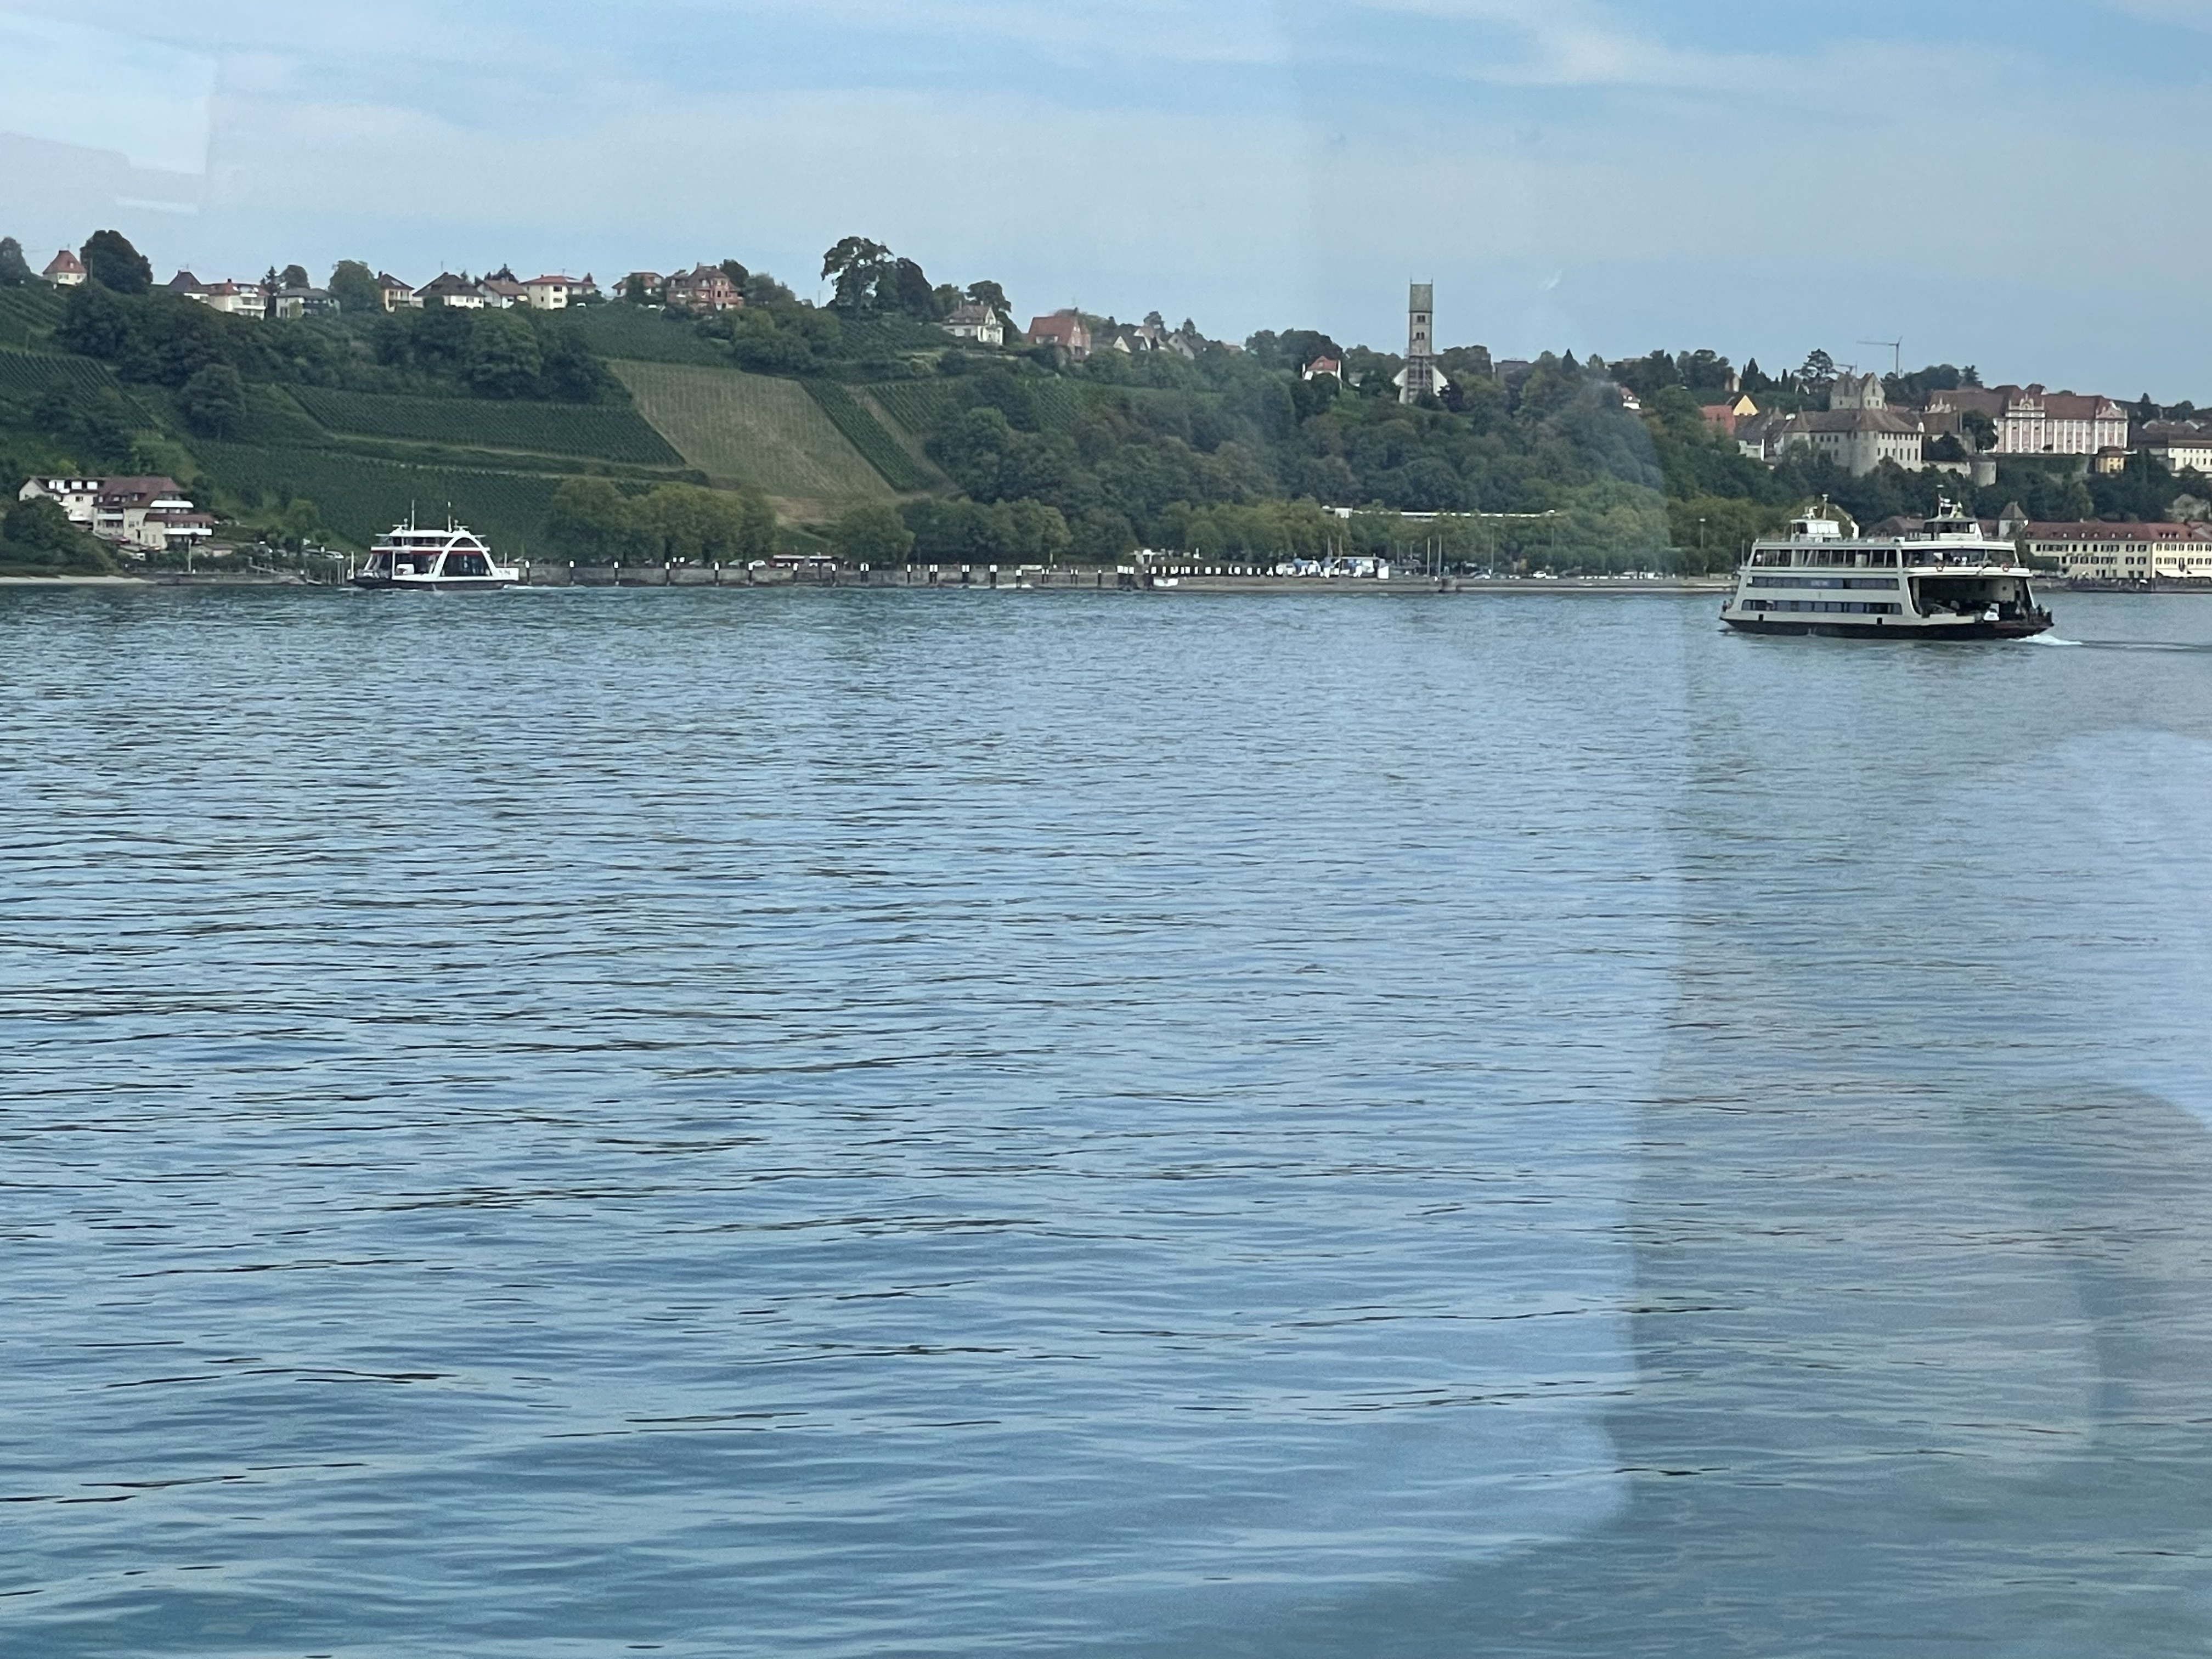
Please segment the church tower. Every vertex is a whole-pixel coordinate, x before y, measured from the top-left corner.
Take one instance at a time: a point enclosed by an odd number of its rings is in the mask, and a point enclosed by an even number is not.
[[[1408,339],[1404,374],[1401,392],[1401,403],[1412,404],[1425,395],[1434,395],[1437,389],[1432,314],[1432,283],[1414,283],[1410,286]]]

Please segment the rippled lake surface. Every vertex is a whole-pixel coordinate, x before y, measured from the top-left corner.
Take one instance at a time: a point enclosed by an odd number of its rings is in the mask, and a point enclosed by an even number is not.
[[[1433,599],[651,591],[428,596],[0,592],[0,793],[8,826],[0,969],[0,1649],[27,1655],[420,1656],[1631,1656],[2201,1654],[2212,1629],[2212,600],[2058,595],[2059,641],[1936,647],[1725,636],[1708,598],[1543,595]]]

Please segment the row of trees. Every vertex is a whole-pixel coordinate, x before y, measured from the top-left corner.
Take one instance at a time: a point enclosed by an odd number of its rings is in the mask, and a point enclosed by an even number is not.
[[[587,403],[621,398],[620,386],[597,356],[558,319],[537,312],[437,308],[374,315],[366,335],[303,325],[270,326],[228,317],[175,295],[154,291],[135,297],[90,283],[70,289],[55,340],[65,349],[112,363],[124,378],[185,391],[188,419],[196,406],[210,412],[210,421],[194,420],[195,429],[213,433],[243,410],[241,387],[255,380]]]
[[[774,510],[763,495],[750,491],[726,492],[671,482],[634,494],[599,477],[567,479],[555,491],[545,532],[550,547],[580,563],[746,562],[774,553],[778,531]]]

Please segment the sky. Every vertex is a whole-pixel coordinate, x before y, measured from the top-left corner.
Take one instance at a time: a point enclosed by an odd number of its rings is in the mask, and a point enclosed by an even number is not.
[[[881,240],[942,281],[998,280],[1024,317],[1071,304],[1130,319],[1153,310],[1225,339],[1294,325],[1402,349],[1407,282],[1436,284],[1438,338],[1508,356],[1708,347],[1776,371],[1818,347],[1862,368],[1941,362],[1977,364],[1985,380],[2212,403],[2212,0],[1860,0],[1849,7],[1706,0],[240,0],[191,8],[131,0],[0,0],[0,232],[21,239],[36,265],[104,225],[123,229],[158,266],[214,279],[356,257],[420,284],[443,268],[618,276],[733,257],[814,295],[822,252],[847,234]]]

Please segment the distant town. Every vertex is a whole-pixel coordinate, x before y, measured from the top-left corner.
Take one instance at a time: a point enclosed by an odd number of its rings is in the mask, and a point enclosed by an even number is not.
[[[933,330],[940,339],[1099,379],[1113,360],[1203,365],[1244,358],[1309,389],[1291,403],[1297,422],[1334,412],[1322,394],[1335,387],[1348,409],[1381,402],[1481,419],[1528,413],[1546,377],[1570,380],[1652,432],[1669,500],[1659,545],[1734,556],[1784,507],[1795,479],[1833,479],[1837,499],[1859,501],[1869,533],[1914,537],[1934,505],[1930,479],[1981,505],[1984,531],[2066,577],[2096,583],[2212,582],[2212,424],[2193,409],[2032,385],[1984,386],[1972,368],[1866,373],[1817,351],[1781,376],[1703,352],[1577,362],[1572,356],[1493,361],[1483,347],[1437,348],[1433,284],[1411,287],[1403,353],[1346,347],[1310,330],[1220,342],[1154,313],[1131,324],[1069,307],[1033,316],[1023,329],[997,284],[935,285],[881,245],[853,237],[824,257],[848,325],[881,316]],[[1494,568],[1557,562],[1565,506],[1526,484],[1528,498],[1491,507],[1452,498],[1482,492],[1470,483],[1364,489],[1354,449],[1331,440],[1312,460],[1273,465],[1273,481],[1243,483],[1196,480],[1164,515],[1075,483],[973,483],[958,435],[908,389],[919,360],[842,371],[831,380],[860,384],[859,398],[809,390],[904,503],[886,547],[927,534],[944,511],[919,498],[947,486],[975,504],[1035,502],[1060,520],[1031,538],[1044,557],[1079,543],[1091,526],[1097,550],[1122,556],[1167,530],[1193,547],[1255,555],[1271,532],[1221,527],[1238,501],[1303,501],[1336,523],[1360,512],[1422,525],[1437,557],[1481,558]],[[437,312],[547,314],[623,307],[695,320],[737,368],[764,372],[746,345],[799,337],[793,313],[813,309],[774,280],[731,260],[626,273],[604,289],[592,275],[441,272],[422,284],[349,260],[318,285],[301,266],[209,280],[187,269],[143,288],[240,321],[276,325],[368,313],[392,318]],[[43,467],[23,477],[16,499],[51,501],[72,529],[137,557],[222,549],[225,517],[198,504],[189,484],[164,472]],[[0,240],[0,277],[65,293],[99,282],[97,246],[58,251],[33,275],[12,240]],[[1308,563],[1343,538],[1313,519],[1273,532],[1285,556]],[[700,483],[744,471],[716,462],[677,423],[657,422]],[[290,399],[352,444],[330,396],[301,390]],[[1712,473],[1715,446],[1772,477]],[[1014,411],[1007,454],[1048,435]],[[1704,434],[1692,467],[1675,464],[1685,421]],[[623,385],[653,419],[646,375],[625,372]],[[2057,517],[2004,496],[2024,477],[2033,505],[2075,507]],[[1231,454],[1193,428],[1181,442],[1216,459]],[[198,431],[235,441],[234,423],[202,423]],[[1486,540],[1459,534],[1461,520],[1488,526]],[[799,361],[782,371],[803,376],[823,365]],[[1627,537],[1657,553],[1646,526]],[[629,344],[596,348],[619,364]],[[2157,511],[2110,512],[2123,499]],[[1475,464],[1452,457],[1463,480]]]

